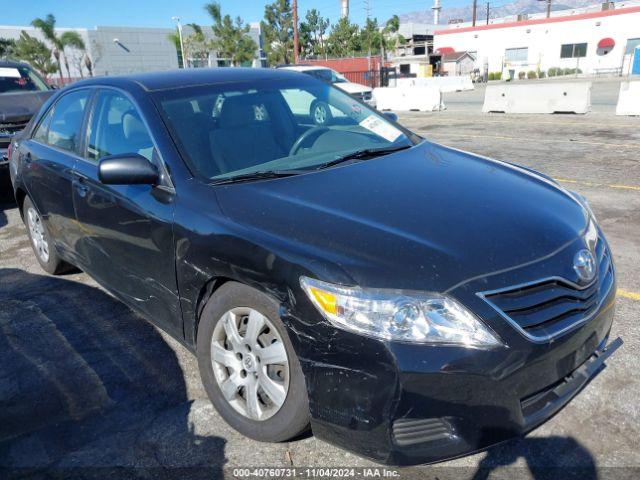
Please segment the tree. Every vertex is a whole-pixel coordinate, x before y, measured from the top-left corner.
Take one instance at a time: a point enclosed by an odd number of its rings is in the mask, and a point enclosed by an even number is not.
[[[349,56],[361,52],[361,39],[359,33],[359,29],[358,25],[350,23],[347,17],[342,17],[333,27],[327,41],[329,51],[332,55],[341,57],[344,56]]]
[[[361,46],[364,53],[378,54],[380,47],[380,28],[376,19],[367,18],[364,28],[361,31]]]
[[[187,59],[193,58],[197,59],[200,65],[207,63],[210,51],[215,48],[214,42],[207,39],[201,26],[195,23],[191,23],[186,25],[192,29],[193,33],[183,39],[185,52]]]
[[[280,63],[289,64],[293,57],[293,20],[291,6],[289,0],[275,0],[274,2],[265,6],[264,21],[261,22],[261,28],[264,33],[266,43],[265,48],[268,60],[270,64],[276,64]]]
[[[82,38],[78,32],[74,31],[66,31],[59,37],[63,47],[63,57],[68,79],[71,80],[69,65],[67,58],[67,54],[65,50],[67,47],[75,50],[80,53],[79,60],[78,62],[74,62],[76,67],[79,68],[80,77],[83,77],[82,68],[82,59],[86,54],[86,47]]]
[[[380,46],[383,61],[386,60],[386,52],[392,47],[397,50],[398,45],[403,44],[406,42],[405,38],[400,34],[398,32],[400,24],[398,15],[394,15],[386,22],[385,26],[380,33],[377,39]]]
[[[20,38],[15,42],[14,46],[13,53],[16,58],[27,62],[43,76],[47,77],[58,70],[58,66],[52,60],[52,51],[41,41],[28,35],[25,31],[21,31]]]
[[[213,19],[214,23],[212,27],[214,38],[212,46],[217,52],[219,56],[229,59],[232,65],[237,66],[253,60],[257,48],[256,44],[248,34],[250,26],[243,21],[239,16],[234,20],[228,15],[222,16],[220,5],[214,2],[205,5],[205,9]]]
[[[0,38],[0,58],[9,57],[13,54],[15,46],[16,41],[12,39],[8,39]]]
[[[326,47],[324,37],[330,25],[330,20],[322,17],[316,9],[312,9],[306,12],[305,21],[300,24],[299,32],[305,52],[315,56],[326,56]]]
[[[52,53],[56,61],[61,81],[64,81],[63,76],[62,65],[60,61],[61,55],[64,55],[64,45],[55,32],[55,27],[56,19],[52,14],[48,14],[44,19],[40,18],[34,19],[31,23],[34,27],[40,30],[45,38],[52,46]]]

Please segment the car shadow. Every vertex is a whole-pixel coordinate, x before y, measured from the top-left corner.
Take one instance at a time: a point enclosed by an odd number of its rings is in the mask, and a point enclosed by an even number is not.
[[[155,328],[101,290],[67,279],[33,274],[14,268],[0,269],[0,470],[2,478],[22,478],[30,472],[47,475],[52,471],[55,478],[157,477],[168,478],[223,478],[225,440],[219,437],[196,435],[189,420],[192,403],[188,398],[183,372],[174,352]]]
[[[481,460],[474,475],[472,480],[486,480],[493,477],[492,473],[497,470],[503,473],[508,472],[514,478],[526,477],[525,471],[515,473],[509,470],[519,468],[517,467],[504,468],[514,465],[521,457],[525,461],[532,478],[539,480],[557,478],[565,480],[594,480],[598,478],[596,462],[589,450],[572,437],[551,436],[549,437],[524,437],[503,443],[487,450],[485,457]]]

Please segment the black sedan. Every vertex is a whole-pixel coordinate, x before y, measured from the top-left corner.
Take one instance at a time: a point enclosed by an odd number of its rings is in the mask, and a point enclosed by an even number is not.
[[[115,296],[175,337],[196,354],[204,386],[222,418],[243,434],[262,441],[285,441],[311,427],[314,435],[381,462],[397,464],[425,463],[469,453],[531,430],[562,408],[595,374],[620,342],[607,345],[614,312],[615,272],[609,247],[586,201],[536,172],[431,143],[335,88],[302,74],[280,70],[221,69],[181,71],[82,81],[55,94],[12,150],[11,170],[14,189],[38,262],[50,274],[76,267],[83,270]],[[328,123],[316,127],[309,108],[319,100],[330,106]]]

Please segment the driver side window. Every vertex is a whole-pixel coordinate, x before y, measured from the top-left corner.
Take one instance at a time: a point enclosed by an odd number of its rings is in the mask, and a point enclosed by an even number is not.
[[[132,102],[124,95],[118,92],[105,90],[98,94],[88,131],[87,158],[97,163],[102,158],[110,155],[136,153],[152,161],[154,147],[153,142],[141,116]]]

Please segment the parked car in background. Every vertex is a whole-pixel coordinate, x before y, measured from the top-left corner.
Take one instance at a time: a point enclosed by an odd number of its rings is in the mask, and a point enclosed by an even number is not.
[[[375,108],[375,101],[370,87],[356,83],[351,82],[339,73],[327,67],[306,65],[285,65],[277,68],[300,72],[313,77],[325,83],[336,86],[355,98],[366,103]],[[311,113],[317,124],[322,124],[327,117],[331,115],[331,111],[326,104],[321,103],[314,104]]]
[[[0,60],[0,183],[6,183],[6,169],[8,165],[8,149],[12,139],[17,133],[23,130],[32,117],[53,92],[46,83],[29,65],[18,62]]]
[[[609,343],[616,293],[615,271],[609,246],[586,201],[545,176],[518,166],[473,155],[425,140],[329,84],[290,71],[234,68],[188,70],[81,81],[57,93],[42,109],[11,153],[11,171],[15,193],[37,261],[49,273],[60,273],[72,265],[83,270],[114,295],[195,352],[204,386],[219,414],[238,431],[260,441],[286,441],[311,426],[316,436],[381,462],[395,464],[427,463],[467,454],[532,430],[555,414],[595,376],[620,342]],[[319,127],[307,111],[294,111],[309,96],[342,113]]]

